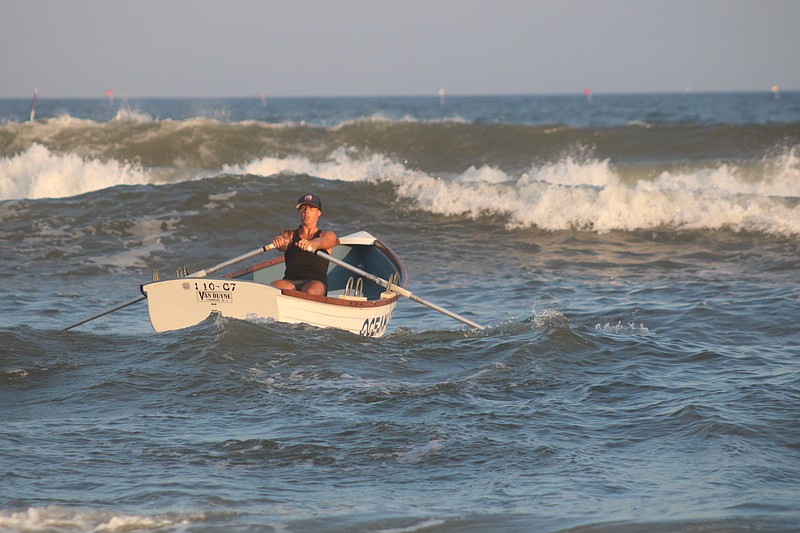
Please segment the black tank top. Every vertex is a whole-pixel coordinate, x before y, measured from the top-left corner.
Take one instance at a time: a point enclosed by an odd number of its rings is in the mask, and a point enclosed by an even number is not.
[[[292,244],[288,246],[287,250],[284,254],[286,269],[285,267],[284,279],[291,280],[316,280],[322,282],[327,286],[327,281],[328,261],[321,257],[313,253],[302,250],[295,244],[300,241],[299,231],[295,230],[292,237]],[[317,238],[322,233],[319,229],[311,238]]]

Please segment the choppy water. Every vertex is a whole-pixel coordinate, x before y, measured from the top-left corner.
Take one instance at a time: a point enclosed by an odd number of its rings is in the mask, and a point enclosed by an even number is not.
[[[800,531],[800,288],[800,94],[767,94],[558,97],[505,97],[417,98],[286,99],[97,101],[39,99],[35,123],[27,122],[31,102],[0,100],[0,255],[3,308],[0,329],[0,531],[599,531]],[[487,326],[477,332],[408,300],[400,302],[387,336],[375,341],[336,331],[258,321],[210,320],[187,330],[155,335],[141,303],[64,333],[59,327],[134,296],[155,267],[165,276],[178,267],[204,268],[253,249],[295,222],[294,199],[311,189],[325,201],[323,224],[341,235],[365,228],[390,245],[406,262],[412,292]]]

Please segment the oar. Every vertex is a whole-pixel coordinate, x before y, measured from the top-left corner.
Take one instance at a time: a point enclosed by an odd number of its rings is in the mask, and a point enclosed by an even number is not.
[[[426,306],[434,310],[477,329],[485,329],[484,327],[472,321],[417,296],[402,287],[392,284],[390,290],[411,300]],[[316,254],[339,266],[366,278],[384,287],[389,287],[389,282],[379,277],[351,265],[345,262],[335,258],[321,250],[315,250]]]
[[[200,277],[204,277],[221,269],[231,265],[245,260],[274,248],[274,244],[269,244],[209,268],[201,270],[187,276],[195,278]],[[80,320],[61,328],[61,331],[65,331],[121,309],[143,300],[147,297],[142,295],[123,303],[118,304],[93,315]]]
[[[204,277],[221,269],[236,263],[243,261],[261,253],[271,250],[275,247],[273,244],[269,244],[256,249],[242,255],[229,260],[209,268],[191,274],[186,277]]]

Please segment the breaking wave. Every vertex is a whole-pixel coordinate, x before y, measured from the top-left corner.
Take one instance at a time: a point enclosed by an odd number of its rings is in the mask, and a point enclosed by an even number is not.
[[[306,175],[325,180],[346,182],[391,183],[398,197],[414,208],[445,216],[501,217],[508,229],[536,227],[547,230],[631,231],[645,229],[721,229],[781,235],[800,235],[800,159],[795,147],[750,166],[729,163],[663,171],[652,177],[652,168],[638,173],[616,167],[609,159],[600,159],[584,153],[566,155],[557,161],[533,164],[524,172],[512,173],[491,165],[471,166],[459,173],[434,174],[416,169],[382,154],[364,154],[354,149],[340,148],[319,162],[304,156],[262,157],[242,165],[226,165],[215,171],[173,171],[166,179],[163,173],[135,163],[57,154],[36,143],[22,154],[0,159],[0,199],[68,197],[112,186],[163,183],[219,175]]]
[[[40,144],[34,144],[21,154],[0,159],[0,200],[27,198],[58,198],[72,196],[117,185],[129,185],[147,183],[151,181],[149,173],[138,164],[113,161],[103,161],[92,158],[82,158],[75,154],[56,155]]]
[[[397,195],[412,202],[415,207],[440,215],[477,217],[502,216],[508,229],[535,227],[550,230],[628,231],[661,228],[686,229],[722,229],[792,235],[800,233],[800,160],[794,148],[772,159],[766,159],[758,166],[759,178],[753,178],[754,169],[746,169],[728,163],[683,171],[663,171],[656,177],[626,178],[606,159],[567,155],[557,162],[534,165],[521,175],[513,175],[493,166],[471,167],[455,176],[435,176],[408,167],[379,154],[361,158],[345,149],[337,150],[327,161],[315,162],[302,157],[282,158],[261,158],[246,165],[225,167],[226,173],[268,176],[279,174],[305,174],[328,180],[379,182],[390,182],[396,187]]]

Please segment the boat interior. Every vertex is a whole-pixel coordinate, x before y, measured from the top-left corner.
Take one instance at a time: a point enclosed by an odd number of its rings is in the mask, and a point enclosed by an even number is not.
[[[407,276],[403,265],[391,250],[376,241],[374,245],[340,244],[333,248],[331,255],[353,266],[386,280],[394,279],[396,284],[402,287],[405,285]],[[385,288],[331,262],[328,272],[328,297],[361,300],[379,300]],[[252,281],[263,284],[270,284],[284,276],[283,255],[267,261],[261,262],[223,277]]]

